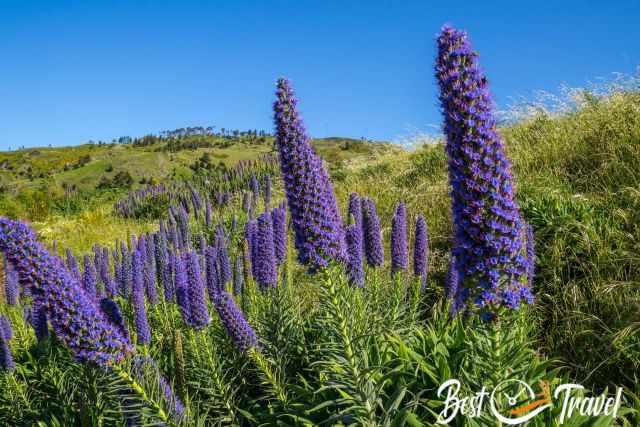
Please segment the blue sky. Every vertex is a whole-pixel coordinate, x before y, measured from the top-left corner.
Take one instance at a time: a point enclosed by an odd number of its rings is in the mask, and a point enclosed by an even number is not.
[[[0,1],[0,150],[18,146],[69,145],[127,135],[133,136],[191,125],[214,125],[218,127],[272,130],[271,111],[275,81],[280,75],[289,77],[297,90],[306,124],[313,136],[345,136],[395,140],[416,130],[431,131],[440,121],[432,65],[435,53],[435,35],[445,22],[469,31],[487,74],[498,106],[505,106],[513,96],[530,95],[536,90],[556,90],[562,82],[577,87],[615,72],[633,73],[640,61],[640,1],[595,2],[588,1],[522,2],[340,1],[106,1]]]

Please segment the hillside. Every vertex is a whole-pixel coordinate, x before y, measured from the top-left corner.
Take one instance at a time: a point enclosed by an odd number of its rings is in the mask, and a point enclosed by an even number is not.
[[[273,151],[273,138],[269,136],[260,138],[205,136],[187,136],[144,145],[128,144],[87,144],[76,146],[54,148],[46,147],[0,152],[0,212],[15,218],[25,218],[35,221],[44,221],[51,215],[68,214],[68,200],[70,193],[95,207],[94,202],[101,203],[105,199],[111,200],[121,194],[149,183],[163,182],[175,179],[187,179],[204,166],[214,169],[221,164],[225,167],[231,167],[241,160],[251,160]],[[314,147],[330,165],[331,170],[340,178],[343,168],[350,162],[398,150],[390,144],[344,138],[313,139]],[[117,180],[118,174],[126,174],[127,180]],[[100,186],[101,181],[108,184]],[[75,208],[72,213],[79,213]]]

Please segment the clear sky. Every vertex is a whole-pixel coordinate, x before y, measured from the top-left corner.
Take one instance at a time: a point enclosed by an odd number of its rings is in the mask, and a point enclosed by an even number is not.
[[[612,72],[633,73],[640,61],[640,1],[457,1],[250,1],[0,1],[0,150],[18,146],[67,145],[127,135],[133,136],[191,125],[272,130],[271,106],[276,78],[288,76],[297,90],[304,118],[313,136],[345,136],[395,140],[416,130],[431,131],[440,121],[432,68],[435,52],[435,35],[445,22],[468,30],[488,75],[498,107],[506,105],[512,96],[531,95],[534,90],[556,90],[562,82],[577,87],[600,77],[610,78]]]

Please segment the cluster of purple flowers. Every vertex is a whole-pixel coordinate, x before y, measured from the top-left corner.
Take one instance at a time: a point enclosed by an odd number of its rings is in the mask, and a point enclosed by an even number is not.
[[[0,315],[0,370],[7,372],[11,371],[15,369],[15,365],[11,351],[9,347],[9,340],[12,338],[13,334],[11,323],[7,317],[3,315]]]
[[[524,277],[527,271],[527,260],[523,255],[524,226],[514,194],[511,166],[496,128],[487,81],[478,64],[478,56],[473,50],[466,33],[445,25],[437,40],[438,54],[435,70],[440,90],[440,98],[444,119],[444,131],[447,139],[446,150],[449,160],[449,178],[451,187],[452,209],[454,228],[454,245],[453,250],[459,282],[456,298],[458,307],[476,305],[487,319],[495,316],[495,308],[503,306],[514,309],[522,303],[532,301],[531,291]]]
[[[18,278],[14,268],[12,264],[3,258],[3,267],[5,279],[4,286],[4,294],[7,304],[13,306],[17,304],[18,300],[19,293]]]
[[[114,207],[114,211],[119,215],[126,218],[132,218],[136,217],[148,206],[165,204],[175,196],[175,189],[169,187],[164,184],[158,184],[149,186],[129,192],[126,197],[115,203]]]
[[[257,223],[257,233],[253,236],[252,249],[253,247],[252,261],[254,277],[257,283],[264,289],[270,287],[275,287],[277,284],[277,267],[275,250],[274,245],[274,233],[271,214],[268,211],[259,216]]]
[[[426,278],[428,270],[428,254],[429,250],[428,243],[428,234],[426,221],[421,214],[416,220],[414,238],[414,255],[413,259],[414,273],[415,276],[421,279],[422,287],[423,291],[426,286]]]
[[[59,259],[50,255],[36,239],[32,230],[24,224],[4,218],[0,218],[0,251],[4,252],[8,262],[14,264],[21,286],[31,288],[32,295],[39,299],[58,339],[65,343],[72,351],[78,360],[91,361],[104,366],[117,363],[133,351],[131,344],[107,319],[94,300],[86,292],[76,279],[72,277]]]
[[[406,208],[404,203],[399,203],[392,219],[392,225],[390,245],[391,261],[391,269],[392,273],[402,271],[406,271],[408,267],[408,245],[407,236],[406,213]]]
[[[217,312],[230,337],[236,346],[241,351],[246,351],[251,348],[258,348],[258,340],[254,330],[246,320],[243,314],[236,305],[232,297],[226,292],[221,292],[214,300],[214,305]]]
[[[384,262],[384,251],[382,243],[382,236],[380,222],[377,213],[375,203],[370,199],[361,199],[362,209],[362,218],[364,241],[364,253],[368,264],[373,267],[382,266]]]
[[[321,159],[313,149],[298,111],[296,98],[288,80],[280,79],[277,83],[276,100],[274,104],[274,119],[276,127],[276,145],[279,153],[281,173],[286,193],[299,261],[308,266],[311,272],[326,266],[330,260],[345,260],[345,239],[343,227],[332,185]]]

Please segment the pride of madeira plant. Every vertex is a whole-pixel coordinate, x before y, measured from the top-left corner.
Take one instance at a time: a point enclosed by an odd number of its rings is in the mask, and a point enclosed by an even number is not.
[[[514,184],[510,162],[505,155],[504,146],[497,131],[487,80],[478,64],[478,56],[473,50],[465,32],[445,26],[438,38],[438,55],[436,63],[436,75],[440,90],[439,96],[444,118],[444,131],[447,139],[446,150],[449,160],[449,179],[451,187],[452,212],[454,229],[454,245],[452,250],[459,281],[454,303],[456,311],[478,308],[484,318],[494,318],[499,307],[518,308],[522,302],[531,303],[533,296],[526,278],[529,260],[525,259],[524,246],[525,227],[514,194]]]
[[[0,425],[182,426],[315,426],[436,426],[441,411],[451,410],[437,390],[447,380],[460,379],[465,395],[513,378],[535,385],[540,380],[559,381],[547,362],[533,351],[525,317],[513,315],[523,303],[531,303],[534,267],[533,229],[525,224],[514,196],[514,178],[495,124],[486,81],[465,33],[445,26],[437,40],[436,77],[440,86],[451,191],[453,234],[452,245],[429,247],[430,239],[443,241],[441,232],[427,233],[432,217],[413,210],[410,194],[392,201],[347,191],[348,205],[343,219],[328,171],[307,136],[290,81],[278,79],[274,106],[275,146],[280,160],[240,164],[213,180],[162,184],[146,191],[135,191],[115,205],[115,214],[128,218],[157,217],[158,228],[103,247],[95,245],[89,255],[66,250],[66,265],[57,254],[57,248],[45,249],[28,225],[0,217],[0,243],[4,280],[0,280]],[[455,418],[455,425],[495,425],[485,414],[477,419]],[[554,425],[558,409],[530,421],[533,426]]]

